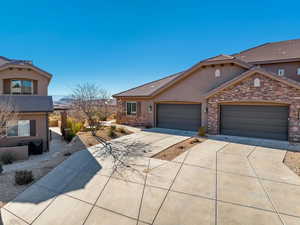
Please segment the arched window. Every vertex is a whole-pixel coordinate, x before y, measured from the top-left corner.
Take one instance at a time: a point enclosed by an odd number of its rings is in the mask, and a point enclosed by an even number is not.
[[[220,69],[216,69],[215,72],[215,77],[220,77],[221,76],[221,72]]]
[[[260,81],[260,79],[259,78],[255,78],[254,81],[254,87],[260,87],[261,86]]]

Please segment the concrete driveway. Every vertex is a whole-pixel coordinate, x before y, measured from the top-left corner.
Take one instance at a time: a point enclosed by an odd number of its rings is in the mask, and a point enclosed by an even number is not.
[[[95,147],[75,154],[45,177],[29,188],[1,210],[4,225],[30,224],[37,225],[67,224],[74,225],[111,225],[115,224],[126,225],[143,225],[147,224],[166,225],[255,225],[293,225],[300,224],[300,179],[282,163],[286,151],[231,143],[214,140],[209,140],[197,145],[171,162],[140,156],[135,157],[132,163],[133,170],[129,168],[117,172],[113,170],[113,161],[110,157],[104,158],[98,157],[99,153]],[[160,134],[143,132],[125,137],[123,141],[133,143],[137,140],[151,146],[153,152],[158,142],[163,143],[167,146],[164,141],[171,137],[182,139],[187,137],[178,135],[164,136]],[[153,143],[149,135],[156,139]]]

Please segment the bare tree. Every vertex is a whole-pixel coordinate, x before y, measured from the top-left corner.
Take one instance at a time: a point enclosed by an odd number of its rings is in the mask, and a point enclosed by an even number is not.
[[[101,124],[101,116],[103,113],[103,107],[101,107],[100,101],[104,100],[109,98],[108,92],[104,89],[101,88],[94,84],[86,83],[81,85],[77,85],[72,94],[73,104],[73,108],[81,112],[85,118],[92,132],[92,136],[96,136],[96,131],[100,128]]]
[[[109,96],[106,90],[100,88],[94,84],[84,83],[86,84],[78,85],[73,91],[72,97],[73,101],[73,108],[83,115],[89,126],[92,134],[95,138],[103,146],[97,146],[97,157],[108,158],[112,158],[114,170],[120,174],[128,169],[132,171],[139,172],[132,164],[135,158],[142,156],[144,152],[149,146],[142,143],[136,142],[128,144],[125,144],[121,142],[108,142],[101,137],[97,135],[97,131],[101,125],[101,115],[103,115],[103,108],[105,111],[105,106],[103,100],[109,99]]]
[[[16,111],[16,109],[13,103],[10,98],[8,98],[6,99],[1,101],[0,104],[0,140],[4,139],[6,136],[6,129],[8,122],[17,120],[18,115]]]

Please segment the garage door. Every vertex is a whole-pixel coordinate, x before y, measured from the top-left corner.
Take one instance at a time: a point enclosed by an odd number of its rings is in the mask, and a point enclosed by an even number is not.
[[[272,139],[283,140],[288,140],[288,107],[284,106],[250,106],[222,105],[221,108],[221,133],[227,135],[252,137]]]
[[[157,127],[164,128],[174,129],[189,130],[195,131],[198,130],[201,125],[201,104],[157,104]]]

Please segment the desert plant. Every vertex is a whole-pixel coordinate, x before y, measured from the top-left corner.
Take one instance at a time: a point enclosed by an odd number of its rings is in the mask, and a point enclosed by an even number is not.
[[[77,122],[73,120],[69,119],[67,121],[67,128],[69,128],[73,134],[76,134],[83,129],[83,123],[81,122]]]
[[[113,128],[109,127],[108,134],[109,137],[111,138],[115,138],[116,136],[115,130]]]
[[[206,127],[200,127],[198,131],[198,135],[202,137],[206,136]]]
[[[199,139],[195,138],[193,138],[190,142],[190,144],[199,143],[201,141]]]
[[[12,164],[15,160],[15,158],[13,154],[9,152],[5,152],[1,155],[0,162],[1,160],[3,164]]]
[[[3,168],[1,162],[0,165],[0,175],[3,171]]]
[[[72,132],[68,132],[66,136],[66,141],[71,142],[74,137],[77,135]]]
[[[15,183],[18,185],[25,185],[31,183],[34,179],[32,171],[24,170],[19,170],[21,171],[16,171],[15,174]]]
[[[126,134],[127,132],[125,128],[124,127],[120,127],[116,130],[119,132],[123,134]]]

